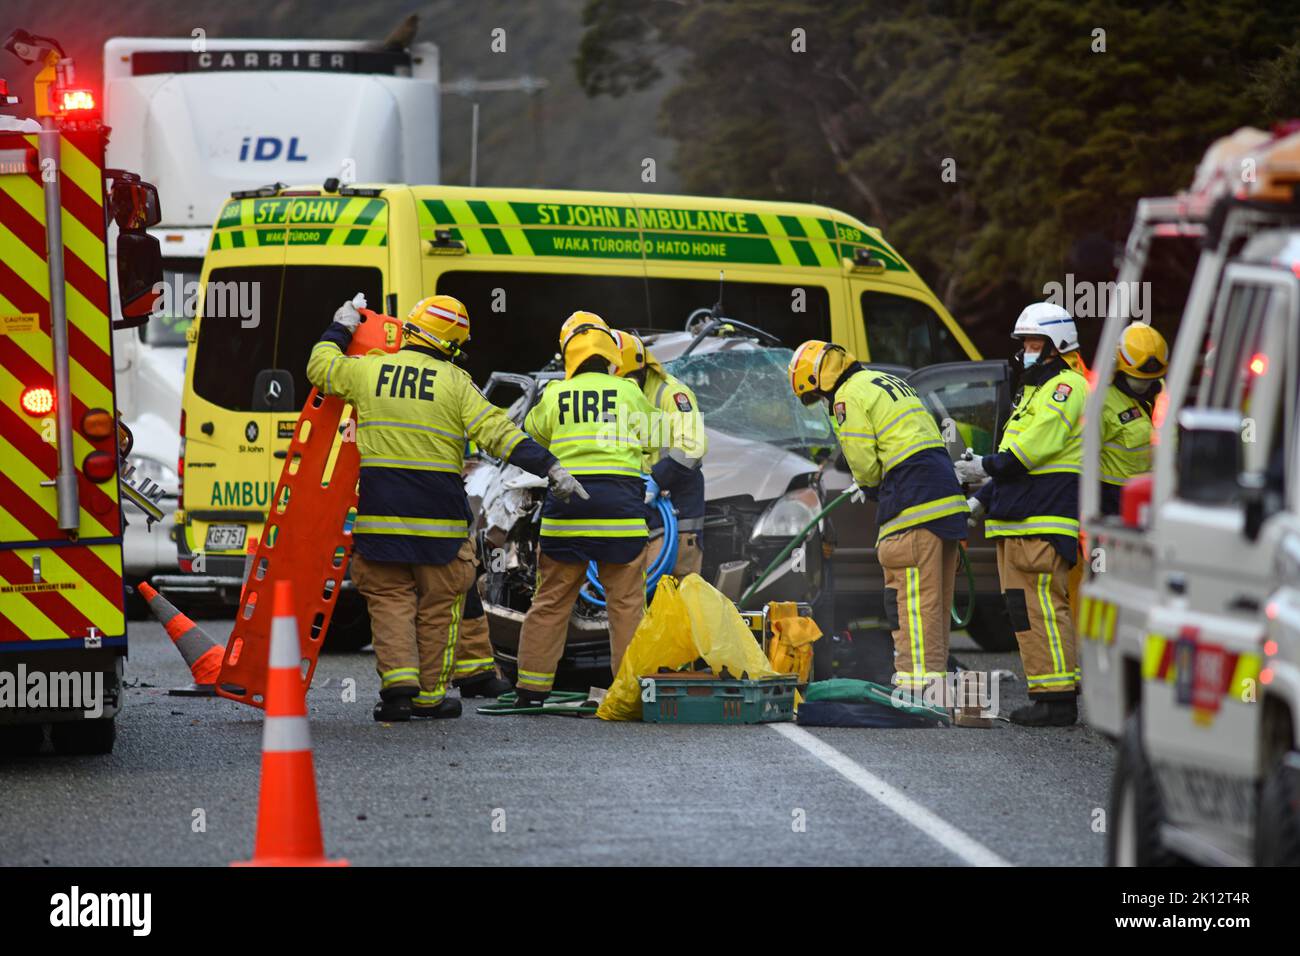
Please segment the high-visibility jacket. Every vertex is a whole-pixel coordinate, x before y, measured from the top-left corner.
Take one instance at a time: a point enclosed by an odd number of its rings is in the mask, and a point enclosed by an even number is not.
[[[1153,428],[1150,408],[1146,402],[1127,393],[1116,383],[1107,388],[1102,412],[1100,465],[1103,514],[1118,514],[1120,509],[1120,491],[1129,478],[1151,471],[1151,447]]]
[[[900,378],[853,363],[831,393],[832,424],[856,483],[861,489],[876,489],[879,539],[911,528],[924,527],[945,540],[965,539],[968,506],[934,418],[911,386]]]
[[[635,559],[644,546],[648,532],[645,520],[643,457],[654,448],[646,429],[654,411],[634,381],[597,372],[588,372],[548,384],[536,406],[527,415],[523,429],[581,481],[590,498],[585,501],[574,494],[567,503],[549,494],[543,506],[540,539],[542,552],[558,560],[579,562],[593,560],[624,564]]]
[[[705,486],[702,465],[709,444],[703,418],[693,391],[673,376],[652,364],[648,369],[643,393],[657,413],[650,435],[656,446],[643,463],[660,488],[670,492],[672,503],[678,515],[679,531],[702,531],[705,508]],[[658,509],[651,509],[647,520],[652,528],[663,524]]]
[[[1082,459],[1082,415],[1087,395],[1087,381],[1058,357],[1025,372],[1021,391],[996,454],[982,458],[982,466],[992,479],[976,495],[986,507],[985,533],[986,537],[1011,536],[1043,537],[1072,565],[1076,561],[1079,529],[1078,498]]]
[[[531,440],[478,391],[468,373],[431,348],[409,345],[391,354],[344,356],[352,333],[334,322],[311,352],[307,372],[309,380],[327,394],[339,396],[355,406],[357,418],[356,440],[360,457],[359,503],[353,529],[356,551],[369,560],[441,565],[451,562],[468,535],[471,513],[461,477],[467,436],[491,454],[538,475],[545,475],[556,459]]]

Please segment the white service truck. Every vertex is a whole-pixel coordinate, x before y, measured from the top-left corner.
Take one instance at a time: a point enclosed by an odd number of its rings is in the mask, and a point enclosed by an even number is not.
[[[379,42],[326,40],[182,38],[111,38],[104,46],[104,121],[111,128],[107,165],[135,170],[159,188],[163,221],[149,232],[161,241],[165,287],[158,314],[147,326],[114,334],[114,358],[120,409],[137,440],[131,464],[167,490],[164,521],[150,532],[137,514],[125,535],[126,577],[139,579],[161,568],[173,573],[177,566],[171,519],[177,503],[180,412],[187,333],[213,224],[230,194],[278,182],[439,182],[439,59],[436,45],[418,42],[399,50]]]
[[[1094,365],[1098,383],[1086,410],[1081,508],[1088,549],[1088,571],[1081,589],[1078,636],[1087,721],[1119,741],[1107,826],[1109,863],[1120,865],[1300,864],[1300,762],[1300,450],[1297,399],[1300,339],[1300,132],[1243,138],[1213,158],[1224,175],[1198,178],[1203,188],[1173,199],[1145,200],[1140,206],[1119,279],[1147,282],[1160,240],[1194,240],[1200,247],[1182,314],[1160,329],[1173,344],[1151,475],[1129,480],[1121,515],[1102,516],[1099,459],[1104,392],[1114,373],[1116,345],[1131,318],[1113,310],[1106,320]]]

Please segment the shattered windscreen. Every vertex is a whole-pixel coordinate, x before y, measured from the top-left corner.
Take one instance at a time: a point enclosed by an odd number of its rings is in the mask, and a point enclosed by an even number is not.
[[[706,426],[737,438],[768,443],[793,451],[836,447],[836,441],[823,405],[803,406],[790,390],[786,368],[793,354],[789,349],[758,348],[694,354],[667,363],[666,369],[695,392]]]

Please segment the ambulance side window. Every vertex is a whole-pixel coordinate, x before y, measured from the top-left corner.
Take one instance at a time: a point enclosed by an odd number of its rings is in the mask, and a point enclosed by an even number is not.
[[[936,363],[961,361],[967,357],[935,310],[922,301],[879,291],[863,291],[860,296],[863,323],[871,362],[893,364],[915,368]]]

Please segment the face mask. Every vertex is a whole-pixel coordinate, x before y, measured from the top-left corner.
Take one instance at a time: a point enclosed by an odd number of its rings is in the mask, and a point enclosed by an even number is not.
[[[1041,356],[1041,352],[1023,352],[1022,364],[1025,369],[1027,369],[1037,363]]]
[[[1135,393],[1141,395],[1149,391],[1154,384],[1156,380],[1152,379],[1140,379],[1127,375],[1125,377],[1129,388]]]

